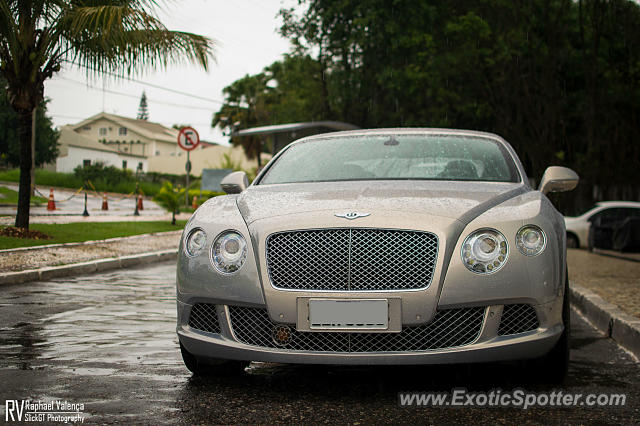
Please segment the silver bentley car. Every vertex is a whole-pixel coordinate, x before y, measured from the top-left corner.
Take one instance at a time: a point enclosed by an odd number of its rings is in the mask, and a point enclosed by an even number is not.
[[[184,362],[192,372],[229,371],[251,361],[330,364],[431,364],[533,359],[550,378],[563,378],[568,364],[569,311],[564,219],[544,194],[572,189],[579,183],[575,171],[561,167],[548,167],[537,190],[531,187],[516,153],[508,143],[495,134],[441,129],[380,129],[330,133],[300,139],[279,152],[250,185],[244,172],[231,173],[221,183],[228,195],[213,198],[203,204],[186,224],[181,242],[177,270],[177,330]]]

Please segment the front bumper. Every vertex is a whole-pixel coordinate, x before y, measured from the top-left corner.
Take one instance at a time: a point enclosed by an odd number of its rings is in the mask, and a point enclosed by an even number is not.
[[[178,301],[178,325],[177,330],[180,341],[188,351],[203,361],[210,359],[222,359],[288,363],[361,365],[440,364],[499,361],[533,358],[541,356],[549,352],[561,335],[563,328],[559,313],[560,301],[534,306],[538,321],[537,328],[528,331],[507,335],[500,335],[499,331],[505,305],[493,305],[482,308],[482,315],[477,334],[461,345],[423,350],[389,350],[389,345],[381,351],[345,351],[344,347],[330,346],[321,349],[303,350],[299,348],[282,348],[256,344],[247,344],[239,333],[235,332],[228,305],[215,305],[219,329],[207,332],[191,327],[189,320],[193,306]]]

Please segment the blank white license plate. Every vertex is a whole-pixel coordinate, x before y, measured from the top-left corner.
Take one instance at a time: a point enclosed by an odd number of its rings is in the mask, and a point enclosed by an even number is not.
[[[385,299],[362,299],[358,300],[322,299],[309,299],[309,320],[311,329],[336,329],[351,330],[355,329],[376,330],[386,330],[388,327],[388,301]]]

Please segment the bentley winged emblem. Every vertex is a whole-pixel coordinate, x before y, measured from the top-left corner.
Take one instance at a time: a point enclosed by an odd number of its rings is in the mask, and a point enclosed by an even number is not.
[[[366,217],[370,215],[370,213],[352,212],[347,212],[345,213],[335,213],[336,218],[337,217],[344,218],[351,220],[363,217]]]

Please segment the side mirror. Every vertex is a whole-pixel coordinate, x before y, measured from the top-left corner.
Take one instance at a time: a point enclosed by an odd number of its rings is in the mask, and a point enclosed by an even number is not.
[[[538,189],[544,194],[552,192],[564,192],[573,190],[577,185],[579,181],[579,176],[572,170],[568,168],[557,166],[551,166],[546,169],[543,175]]]
[[[238,194],[245,190],[249,185],[248,179],[246,173],[242,171],[238,171],[229,174],[223,178],[220,184],[223,190],[228,194]]]

